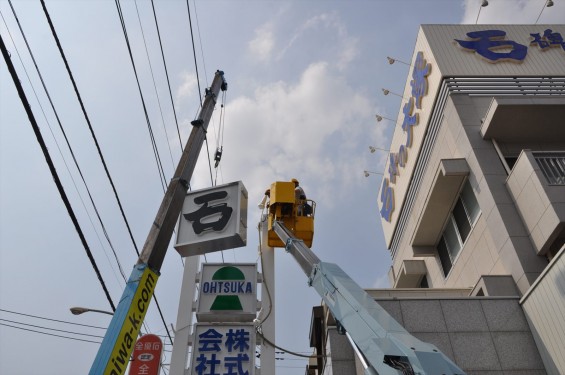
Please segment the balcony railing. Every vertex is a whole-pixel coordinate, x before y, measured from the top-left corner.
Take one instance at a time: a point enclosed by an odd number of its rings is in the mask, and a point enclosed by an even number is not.
[[[549,185],[565,185],[565,152],[558,151],[560,152],[534,152],[532,153],[536,161],[547,180]]]

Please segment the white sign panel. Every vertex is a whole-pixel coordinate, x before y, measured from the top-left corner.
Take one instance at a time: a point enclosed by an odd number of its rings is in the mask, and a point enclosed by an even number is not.
[[[201,190],[189,192],[186,196],[180,217],[175,248],[181,256],[201,255],[206,253],[244,246],[246,245],[247,213],[247,207],[248,203],[247,192],[242,182],[240,181]]]
[[[256,318],[257,304],[257,266],[255,263],[243,264],[217,264],[207,263],[202,265],[198,302],[196,314],[198,322],[251,322]]]
[[[214,324],[203,324],[199,323],[195,326],[193,343],[194,343],[191,360],[190,371],[190,375],[255,375],[254,367],[256,336],[253,324],[240,324],[236,325]]]

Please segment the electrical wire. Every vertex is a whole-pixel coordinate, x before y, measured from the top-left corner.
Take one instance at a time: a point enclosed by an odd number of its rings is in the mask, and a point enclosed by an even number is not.
[[[141,31],[142,39],[144,44],[146,55],[151,76],[155,93],[160,114],[164,131],[166,138],[166,143],[169,151],[171,164],[174,171],[174,164],[171,147],[170,148],[168,132],[166,128],[160,99],[156,85],[154,74],[150,58],[143,28],[137,4],[137,0],[135,0],[134,3]]]
[[[50,123],[43,107],[32,82],[19,51],[2,12],[0,10],[0,14],[14,47],[31,88],[37,101],[47,125],[67,171],[83,207],[100,245],[103,250],[114,275],[119,284],[120,281],[112,263],[107,253],[107,251],[100,238],[98,231],[95,226],[89,211],[79,190],[75,180],[59,144],[56,138]]]
[[[113,311],[115,311],[115,306],[92,254],[82,230],[66,194],[54,165],[35,118],[24,91],[11,60],[3,40],[0,35],[1,48],[3,56],[21,101],[45,158],[57,188],[78,235],[102,287]]]
[[[131,48],[121,7],[119,0],[115,0],[115,2],[120,20],[130,59],[133,69],[138,88],[147,125],[153,149],[154,155],[157,163],[158,171],[160,176],[160,180],[164,193],[166,189],[166,179],[161,161],[153,132],[149,118],[147,109],[141,88],[140,83]]]
[[[84,333],[80,333],[71,331],[64,330],[52,328],[26,323],[19,322],[11,320],[5,319],[0,318],[0,321],[4,321],[9,323],[18,324],[31,327],[44,329],[59,332],[73,334],[81,335],[91,337],[99,338],[103,338],[103,336],[97,335],[93,335]]]
[[[272,346],[289,354],[300,357],[309,358],[324,358],[327,356],[321,355],[304,355],[281,347],[277,345],[268,339],[263,335],[261,327],[262,323],[266,321],[270,315],[272,310],[272,300],[268,285],[266,282],[265,277],[263,277],[263,284],[267,293],[267,296],[269,300],[269,310],[267,314],[264,319],[262,319],[259,325],[256,330],[258,335],[265,341]],[[261,224],[266,222],[266,215],[263,214],[265,210],[262,210],[261,217],[263,217],[260,224],[257,226],[259,239],[259,254],[261,265],[261,269],[263,273],[265,269],[263,263],[262,237],[261,236]]]
[[[126,225],[136,252],[139,257],[139,251],[136,244],[120,200],[106,164],[96,137],[92,127],[77,86],[56,32],[45,4],[44,0],[41,0],[41,4],[61,55],[72,83],[83,113],[97,148],[101,160],[113,190],[123,218]],[[141,97],[147,123],[150,130],[150,134],[152,139],[158,166],[163,177],[162,186],[165,191],[163,183],[164,179],[164,172],[153,135],[146,108],[134,63],[124,22],[118,0],[115,0],[122,23],[122,29],[127,43],[128,49],[138,85],[138,87]],[[172,340],[159,304],[155,294],[154,299],[163,323],[168,334],[171,345]]]
[[[202,63],[204,71],[204,76],[206,84],[207,86],[208,84],[207,78],[208,76],[205,62],[203,49],[202,44],[201,32],[200,32],[198,15],[196,7],[196,2],[197,1],[193,0],[193,7],[196,20],[196,24],[198,33],[198,36],[200,47],[202,59]]]
[[[9,324],[4,323],[0,323],[0,326],[4,326],[12,328],[31,332],[50,336],[62,338],[79,341],[99,344],[103,343],[100,341],[95,341],[84,339],[55,334],[32,329],[28,328],[20,327]],[[73,332],[68,332],[66,333],[85,336],[101,337],[103,336],[98,336],[81,333]],[[52,328],[44,327],[39,326],[39,328],[48,330],[61,331]],[[28,326],[32,326],[34,325],[23,323],[15,322],[15,324],[19,324]],[[172,351],[163,348],[163,352],[171,353]],[[164,345],[168,345],[166,342]],[[65,330],[61,332],[66,332]],[[0,319],[0,320],[4,320],[5,319]]]
[[[182,154],[183,148],[178,121],[174,103],[169,77],[162,43],[158,24],[157,19],[155,8],[153,0],[151,1],[156,28],[160,47],[162,59],[164,67],[167,82],[171,104],[175,121],[176,126],[179,140],[181,152]]]
[[[187,0],[187,6],[189,21],[189,25],[192,44],[193,55],[196,73],[197,82],[200,101],[200,108],[203,104],[202,102],[202,98],[200,94],[201,92],[200,82],[198,70],[198,66],[196,56],[194,39],[190,8],[189,0]],[[210,176],[211,178],[211,183],[214,187],[214,181],[212,172],[210,156],[208,142],[208,138],[206,134],[205,139],[208,159]]]
[[[202,98],[200,94],[202,91],[200,85],[199,75],[198,71],[198,67],[196,57],[195,47],[193,33],[192,23],[190,9],[189,0],[186,1],[187,5],[190,33],[192,42],[192,46],[193,54],[197,80],[198,90],[200,100],[200,104],[201,108],[203,104],[202,102]]]
[[[51,336],[62,338],[79,341],[93,343],[97,344],[101,344],[101,341],[95,341],[82,339],[66,336],[49,333],[35,330],[21,327],[13,326],[8,324],[2,323],[0,323],[1,326],[5,326],[17,329],[41,334]]]
[[[160,159],[149,119],[147,110],[143,96],[132,53],[127,32],[125,25],[125,22],[119,1],[120,0],[115,0],[115,2],[122,27],[122,30],[125,38],[128,51],[135,76],[144,111],[146,120],[148,127],[153,146],[154,152],[156,158],[160,173],[163,179],[161,182],[164,193],[165,191],[165,187],[164,183],[165,179],[164,173],[161,161]],[[171,336],[165,321],[164,316],[161,309],[155,294],[153,296],[159,313],[164,326],[167,332],[171,345],[173,342]],[[138,256],[140,255],[138,248],[135,245],[135,249]]]
[[[129,223],[127,219],[113,181],[104,158],[99,144],[86,111],[76,84],[58,37],[55,30],[48,12],[44,2],[44,0],[41,0],[42,6],[61,55],[72,83],[86,121],[90,131],[102,163],[107,176],[112,188],[123,219],[126,225],[128,232],[136,250],[139,254]]]
[[[18,312],[8,310],[4,309],[0,309],[1,312],[3,312],[22,316],[34,318],[38,319],[51,321],[61,323],[86,327],[98,329],[107,329],[107,327],[102,327],[84,324],[66,321],[55,319],[29,314]]]
[[[107,327],[96,326],[78,323],[67,321],[49,318],[36,315],[29,314],[8,310],[4,309],[0,309],[0,312],[31,318],[49,321],[71,325],[103,330],[107,330]],[[14,321],[13,323],[33,326],[32,324]],[[37,327],[46,329],[57,330],[42,326],[35,326]],[[167,338],[167,336],[163,335],[156,335],[162,338]],[[81,334],[76,332],[68,332],[66,333]],[[10,321],[7,319],[0,319],[1,320]],[[165,342],[164,342],[165,345],[171,345]],[[104,337],[102,336],[94,336],[97,337]]]
[[[125,275],[113,245],[110,239],[103,221],[100,215],[82,171],[79,165],[62,124],[59,116],[43,78],[19,20],[16,13],[11,0],[8,0],[11,9],[27,48],[43,87],[64,138],[73,160],[85,187],[91,203],[93,207],[105,237],[113,253],[120,272],[125,282]],[[36,92],[31,82],[29,75],[21,57],[3,16],[2,17],[15,48],[26,75],[38,102],[45,119],[54,138],[55,138],[50,125]],[[55,141],[69,173],[85,209],[86,207],[78,189],[57,142],[56,138]],[[90,220],[90,215],[86,209],[87,214]],[[94,229],[97,236],[98,236],[98,232]]]
[[[261,229],[261,224],[262,222],[264,226],[265,225],[266,219],[266,215],[263,214],[264,210],[263,212],[262,210],[261,217],[265,217],[261,221],[257,227],[258,231],[259,245],[259,254],[261,266],[261,270],[264,274],[265,267],[264,269],[263,255]],[[269,300],[269,309],[265,318],[261,320],[261,324],[267,320],[270,315],[272,311],[272,298],[268,287],[268,283],[266,281],[264,276],[263,279],[263,284],[267,293],[267,296]]]
[[[289,354],[294,356],[306,358],[327,358],[327,356],[323,355],[309,355],[301,354],[297,352],[291,351],[287,349],[281,347],[277,345],[265,337],[260,330],[256,332],[262,339],[272,346]]]

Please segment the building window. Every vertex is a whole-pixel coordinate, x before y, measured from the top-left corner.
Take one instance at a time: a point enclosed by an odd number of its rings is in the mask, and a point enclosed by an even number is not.
[[[468,181],[466,181],[460,195],[457,200],[453,209],[448,218],[446,226],[438,244],[437,249],[441,265],[445,276],[449,274],[452,266],[464,245],[480,213],[480,209],[476,198]]]

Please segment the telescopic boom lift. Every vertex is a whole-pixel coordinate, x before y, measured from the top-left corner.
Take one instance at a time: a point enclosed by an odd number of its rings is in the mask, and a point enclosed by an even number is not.
[[[296,260],[308,278],[308,285],[313,287],[322,298],[336,320],[338,329],[346,333],[365,368],[365,375],[413,375],[466,375],[463,371],[435,346],[421,341],[413,336],[391,316],[367,293],[358,285],[336,264],[323,262],[317,257],[309,247],[312,243],[315,208],[315,201],[295,199],[294,184],[287,182],[274,182],[271,186],[268,219],[268,245],[272,247],[284,247]],[[305,211],[306,206],[312,208]],[[304,215],[307,211],[312,213]]]

